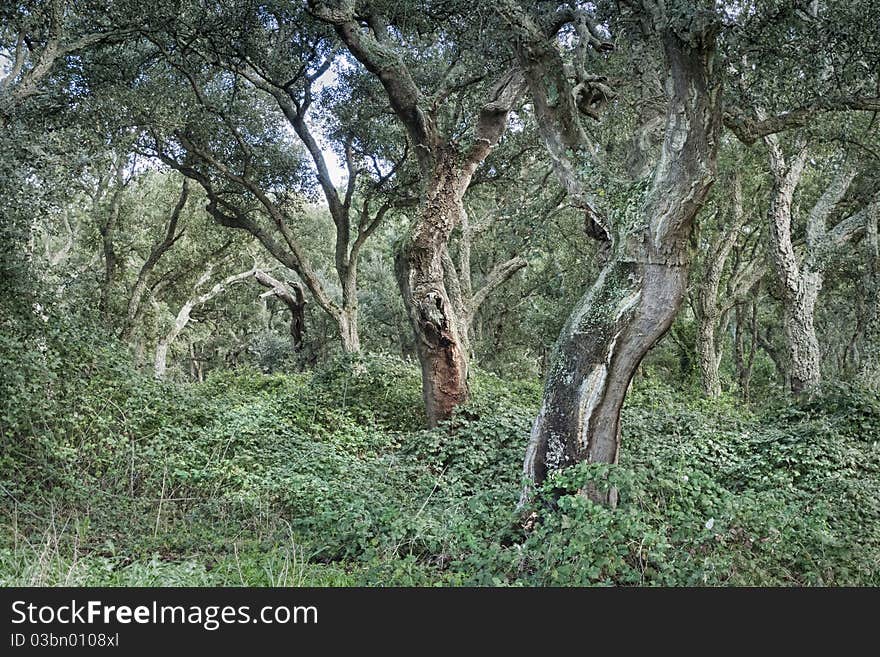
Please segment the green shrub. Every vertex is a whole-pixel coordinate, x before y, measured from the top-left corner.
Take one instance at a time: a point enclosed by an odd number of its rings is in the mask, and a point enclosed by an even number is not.
[[[854,387],[830,386],[808,401],[744,411],[730,396],[713,403],[686,396],[651,379],[637,383],[625,409],[619,466],[580,465],[553,475],[524,514],[517,512],[522,455],[541,396],[540,381],[507,381],[485,372],[473,371],[471,400],[448,423],[424,430],[418,367],[386,354],[334,359],[312,372],[274,375],[246,369],[211,374],[204,384],[163,383],[135,371],[123,350],[111,342],[93,346],[89,329],[58,319],[31,326],[37,320],[5,320],[1,343],[4,370],[1,429],[0,583],[72,584],[437,585],[693,585],[880,584],[880,399]],[[615,511],[596,505],[578,493],[589,483],[616,486],[621,501]]]

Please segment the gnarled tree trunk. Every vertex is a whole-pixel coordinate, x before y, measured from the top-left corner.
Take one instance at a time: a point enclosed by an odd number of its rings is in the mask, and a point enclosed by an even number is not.
[[[409,236],[395,257],[395,272],[410,322],[416,338],[417,354],[421,365],[424,401],[429,425],[434,426],[440,421],[449,417],[457,406],[466,401],[468,396],[468,367],[467,328],[451,299],[446,287],[447,270],[444,263],[449,236],[461,212],[462,182],[452,153],[438,162],[425,202]]]
[[[558,339],[546,383],[542,407],[532,431],[524,466],[525,477],[540,484],[550,472],[581,461],[596,463],[616,463],[620,436],[620,412],[631,380],[645,354],[668,331],[685,295],[689,263],[687,243],[695,216],[703,204],[714,177],[720,121],[720,90],[714,79],[714,21],[694,20],[686,37],[667,32],[663,36],[667,81],[668,105],[664,145],[641,216],[633,226],[617,226],[619,236],[609,260],[598,279],[576,307]],[[589,488],[585,492],[592,500],[614,505],[617,492]]]
[[[517,69],[504,72],[489,91],[473,123],[472,142],[468,148],[459,148],[460,136],[442,133],[437,111],[449,94],[443,83],[433,91],[433,102],[420,88],[390,24],[378,6],[366,5],[357,9],[354,3],[313,2],[310,6],[313,15],[330,24],[353,56],[382,83],[392,110],[405,129],[416,153],[422,188],[420,211],[395,257],[395,272],[415,338],[423,376],[423,391],[429,427],[449,417],[454,409],[468,398],[468,356],[466,319],[446,288],[446,277],[453,274],[444,265],[451,232],[463,214],[462,197],[477,169],[497,144],[507,128],[508,117],[524,88],[522,75]]]
[[[142,313],[142,303],[151,273],[162,257],[175,243],[182,236],[183,232],[177,233],[177,227],[181,213],[186,203],[189,194],[188,179],[184,178],[181,191],[177,202],[169,218],[163,239],[154,245],[139,272],[127,306],[126,315],[120,336],[124,340],[129,340]]]
[[[269,288],[269,291],[260,296],[272,295],[282,301],[288,308],[291,314],[290,326],[291,348],[293,352],[300,352],[303,346],[304,324],[304,314],[306,302],[303,287],[300,283],[291,281],[288,285],[281,282],[262,270],[256,270],[254,274],[255,278],[260,285]]]
[[[803,143],[799,143],[794,156],[786,159],[777,136],[771,135],[763,139],[768,147],[770,167],[774,177],[774,186],[769,212],[773,259],[778,279],[783,291],[783,325],[789,361],[790,389],[796,395],[807,393],[820,383],[821,353],[814,323],[816,303],[823,284],[823,274],[827,257],[831,250],[844,244],[865,227],[867,208],[839,222],[830,231],[827,226],[828,219],[844,196],[855,176],[854,170],[845,168],[832,180],[811,210],[806,223],[806,247],[802,259],[796,255],[792,239],[792,207],[794,193],[802,177],[807,158],[807,151]]]

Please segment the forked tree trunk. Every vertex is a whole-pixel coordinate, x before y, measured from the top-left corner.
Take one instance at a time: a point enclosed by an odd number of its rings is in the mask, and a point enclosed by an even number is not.
[[[520,71],[510,70],[501,75],[486,96],[475,119],[472,132],[473,142],[467,150],[459,148],[459,136],[442,133],[437,115],[438,106],[448,94],[439,87],[432,103],[416,82],[397,40],[377,6],[356,7],[356,3],[334,3],[314,2],[309,4],[313,15],[333,26],[351,54],[381,82],[393,111],[406,130],[415,150],[422,186],[422,203],[412,229],[395,256],[395,272],[415,338],[423,376],[423,393],[429,427],[449,417],[455,408],[468,399],[468,364],[466,325],[460,311],[452,301],[446,287],[444,262],[451,233],[463,212],[462,197],[476,170],[499,142],[506,129],[509,115],[523,91],[524,82]],[[367,17],[369,30],[363,29],[362,20]]]
[[[701,283],[697,286],[696,303],[696,312],[698,324],[697,339],[697,349],[703,394],[711,399],[721,395],[721,384],[719,370],[723,352],[723,336],[728,323],[733,301],[730,297],[725,301],[719,299],[721,280],[729,257],[739,238],[739,233],[745,221],[742,198],[742,187],[740,177],[738,173],[733,176],[730,220],[722,223],[711,241],[703,262]],[[735,272],[731,271],[727,287],[728,297],[743,293],[734,286]]]
[[[167,369],[167,355],[170,346],[190,321],[193,309],[205,303],[225,291],[229,286],[234,285],[255,274],[256,268],[227,277],[218,282],[214,286],[204,293],[187,300],[177,314],[171,329],[157,344],[154,361],[154,374],[157,379],[161,379],[165,377]],[[214,266],[210,263],[195,285],[197,289],[206,283],[212,275]]]
[[[619,237],[611,258],[597,280],[576,307],[558,339],[547,379],[542,406],[532,431],[524,466],[526,478],[540,484],[550,472],[579,462],[616,463],[620,438],[620,412],[631,380],[646,353],[668,331],[685,295],[689,262],[687,244],[695,215],[703,205],[714,176],[720,120],[719,88],[713,78],[715,25],[710,20],[700,26],[696,20],[685,40],[671,33],[664,34],[668,104],[664,145],[640,219],[632,226],[616,226]],[[617,493],[590,486],[584,492],[596,502],[615,505]],[[530,492],[527,488],[522,499],[526,501]]]
[[[182,234],[177,232],[178,223],[189,194],[188,179],[184,178],[180,195],[168,221],[163,239],[154,245],[140,270],[130,297],[123,326],[120,335],[121,339],[129,341],[143,312],[142,305],[152,271],[166,252],[172,247]]]
[[[774,266],[783,292],[783,326],[788,354],[791,393],[798,395],[807,393],[816,388],[820,382],[821,353],[814,324],[816,303],[823,284],[823,273],[829,252],[850,240],[864,225],[864,219],[868,213],[866,209],[840,222],[829,231],[826,221],[846,193],[855,176],[854,170],[843,168],[827,187],[809,213],[806,224],[806,246],[804,256],[800,259],[794,249],[792,237],[792,208],[794,192],[800,181],[807,161],[807,149],[801,142],[795,155],[787,159],[776,136],[772,135],[765,138],[770,158],[770,167],[775,179],[769,213]]]

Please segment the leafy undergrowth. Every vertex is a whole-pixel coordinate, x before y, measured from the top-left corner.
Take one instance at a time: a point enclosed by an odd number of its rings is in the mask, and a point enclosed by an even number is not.
[[[880,400],[856,388],[830,387],[809,402],[745,410],[733,398],[710,402],[686,398],[658,383],[640,383],[625,408],[620,465],[575,467],[553,477],[536,501],[537,519],[525,530],[515,508],[520,488],[521,458],[540,396],[540,382],[509,382],[479,371],[472,378],[473,399],[453,421],[435,430],[423,430],[418,370],[395,358],[373,354],[354,363],[340,359],[306,375],[267,375],[245,370],[212,377],[204,384],[159,383],[134,372],[112,347],[77,347],[82,337],[59,334],[36,356],[7,358],[0,420],[0,585],[43,585],[880,585]],[[617,487],[621,501],[615,511],[595,505],[576,492],[588,481]]]

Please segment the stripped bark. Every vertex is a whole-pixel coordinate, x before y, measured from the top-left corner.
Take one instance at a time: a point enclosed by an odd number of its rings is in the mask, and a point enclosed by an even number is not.
[[[468,343],[466,318],[462,316],[461,301],[448,289],[447,280],[457,275],[449,265],[448,247],[451,234],[464,212],[463,198],[476,170],[498,143],[507,127],[508,116],[523,91],[523,79],[519,71],[511,70],[502,75],[493,86],[475,118],[472,143],[468,149],[461,149],[455,139],[440,132],[436,118],[437,106],[449,93],[441,89],[434,96],[435,102],[431,104],[417,85],[412,74],[392,40],[385,18],[368,5],[362,9],[368,24],[364,28],[355,17],[353,4],[311,2],[310,6],[316,16],[331,25],[353,56],[382,83],[392,108],[415,147],[422,186],[420,208],[395,257],[395,273],[416,341],[422,372],[423,394],[428,422],[431,427],[450,417],[454,409],[468,399]]]

